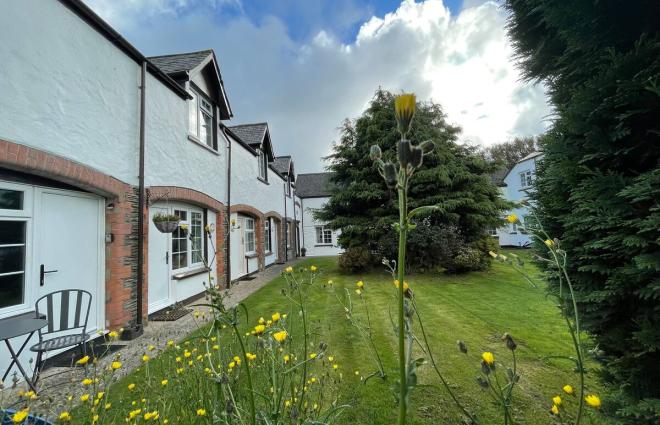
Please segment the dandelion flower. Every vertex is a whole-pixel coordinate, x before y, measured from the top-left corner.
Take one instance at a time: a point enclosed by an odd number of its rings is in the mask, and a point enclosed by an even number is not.
[[[155,346],[153,345],[149,345],[147,348],[148,351],[153,351],[155,348]]]
[[[359,280],[356,284],[356,286],[361,289],[364,287],[364,282],[360,280],[360,282]]]
[[[109,410],[112,406],[112,404],[111,403],[107,403],[104,405],[104,409],[107,410]]]
[[[601,401],[599,397],[597,395],[591,394],[592,395],[587,395],[585,398],[585,402],[590,406],[596,408],[600,408],[601,406]]]
[[[281,316],[279,312],[277,312],[271,315],[273,323],[274,322],[278,322],[280,320]]]
[[[87,355],[85,355],[85,356],[78,360],[76,362],[77,365],[86,365],[89,361],[90,357]]]
[[[285,363],[288,363],[290,360],[290,356],[287,354],[283,356],[283,359]]]
[[[115,339],[119,337],[118,332],[114,331],[112,331],[108,333],[108,335],[111,339]]]
[[[285,272],[287,273],[291,273],[293,272],[293,268],[290,266],[289,266],[285,268]]]
[[[552,414],[557,415],[559,414],[559,410],[557,405],[555,404],[554,403],[550,410]]]
[[[82,380],[82,385],[84,386],[88,386],[94,383],[94,381],[92,379],[86,378]]]
[[[483,352],[482,354],[482,358],[484,362],[490,366],[492,366],[494,363],[494,355],[490,352]]]
[[[506,219],[509,223],[515,223],[518,221],[518,217],[515,214],[511,214],[507,216]]]
[[[554,404],[554,405],[559,406],[562,404],[562,400],[560,396],[558,395],[554,397],[553,396],[552,400]]]
[[[313,264],[310,268],[311,273],[312,272],[316,272],[317,271],[317,267],[314,265]]]
[[[571,395],[574,393],[573,387],[570,385],[566,385],[562,388],[565,393]]]
[[[136,384],[132,383],[130,383],[127,387],[129,391],[131,391],[135,389],[136,388]]]
[[[71,421],[72,417],[68,411],[62,411],[59,416],[59,420],[64,421]]]
[[[315,359],[317,355],[316,353],[313,353],[309,354],[310,359]]]
[[[14,424],[20,424],[24,422],[27,417],[29,413],[29,408],[25,408],[16,412],[12,417],[12,420]]]
[[[206,414],[206,410],[202,408],[198,409],[196,411],[197,416],[205,416]]]
[[[273,334],[273,338],[278,342],[282,342],[286,339],[288,334],[287,333],[285,330],[283,330]]]
[[[167,379],[163,379],[161,382],[162,387],[163,386],[166,386],[168,384],[168,380]]]
[[[265,325],[261,324],[258,325],[254,327],[254,331],[256,335],[262,335],[265,330]]]
[[[122,363],[119,361],[113,361],[111,364],[112,371],[113,370],[117,370],[121,368],[122,367]]]
[[[83,394],[82,396],[81,394],[80,400],[83,402],[87,402],[89,400],[90,396],[89,394]]]

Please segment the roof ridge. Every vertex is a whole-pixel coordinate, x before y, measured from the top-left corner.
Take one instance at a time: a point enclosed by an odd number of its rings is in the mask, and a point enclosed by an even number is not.
[[[231,128],[242,127],[248,126],[265,125],[267,126],[268,125],[267,122],[259,122],[255,123],[252,123],[238,124],[230,126],[227,127]]]
[[[177,53],[168,54],[164,55],[148,56],[147,59],[160,58],[170,57],[186,55],[201,53],[206,53],[207,51],[210,55],[210,53],[214,53],[213,49],[206,49],[202,50],[189,52]]]
[[[298,176],[307,175],[316,175],[329,174],[333,174],[333,172],[331,171],[327,171],[325,172],[307,173],[299,173]]]

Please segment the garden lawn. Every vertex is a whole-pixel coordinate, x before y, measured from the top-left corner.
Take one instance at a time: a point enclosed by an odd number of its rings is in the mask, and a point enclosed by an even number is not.
[[[517,342],[518,369],[521,379],[514,391],[514,417],[518,424],[557,424],[549,412],[552,397],[560,393],[565,402],[560,408],[575,411],[576,399],[561,392],[566,383],[578,388],[578,377],[570,361],[559,359],[548,360],[549,356],[573,356],[573,348],[563,320],[552,298],[546,297],[543,287],[534,288],[507,264],[495,263],[490,270],[462,275],[429,274],[411,275],[407,280],[414,292],[435,357],[440,369],[461,401],[478,416],[482,424],[503,423],[501,411],[475,381],[480,369],[480,356],[483,351],[493,351],[500,373],[511,364],[511,354],[500,337],[507,331]],[[318,283],[309,293],[308,315],[318,339],[328,344],[327,354],[334,357],[342,374],[340,402],[352,405],[340,417],[340,424],[395,424],[397,411],[391,387],[396,380],[396,343],[390,317],[396,316],[395,293],[391,278],[383,270],[359,275],[343,275],[338,271],[336,258],[317,258],[304,260],[297,267],[317,266],[319,270]],[[462,424],[461,416],[429,364],[419,370],[419,386],[414,390],[409,411],[411,424]],[[354,293],[357,280],[365,281],[364,291],[374,329],[374,337],[388,375],[386,381],[374,376],[363,384],[362,379],[376,370],[371,354],[357,330],[351,326],[337,297],[346,302],[346,289],[351,295],[356,311],[360,311],[359,297]],[[261,316],[268,317],[275,311],[286,312],[289,304],[281,293],[285,278],[279,277],[246,299],[245,304],[250,314],[250,326]],[[110,401],[127,400],[131,398],[126,384],[133,382],[139,383],[146,378],[144,370],[132,373],[111,388]],[[187,397],[175,397],[167,401],[168,409],[192,412],[181,417],[182,423],[198,423]],[[160,369],[172,368],[172,353],[167,353],[151,360],[149,366],[152,376],[158,376]],[[600,393],[592,370],[587,377],[588,392]],[[457,349],[456,340],[464,340],[469,350],[467,356]],[[606,423],[602,417],[594,415],[592,423]],[[195,391],[194,385],[182,391],[188,394]],[[333,282],[332,286],[323,287],[330,278]],[[199,386],[211,385],[200,381]]]

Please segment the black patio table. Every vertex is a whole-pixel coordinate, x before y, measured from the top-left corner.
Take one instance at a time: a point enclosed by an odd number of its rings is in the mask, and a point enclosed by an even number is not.
[[[4,319],[0,319],[0,341],[4,341],[10,353],[12,360],[2,378],[3,383],[14,365],[15,364],[32,390],[37,391],[32,381],[21,364],[19,357],[34,334],[40,329],[47,325],[47,321],[45,315],[36,316],[36,313],[32,312]],[[9,339],[20,337],[26,335],[28,336],[20,347],[18,351],[14,350]]]

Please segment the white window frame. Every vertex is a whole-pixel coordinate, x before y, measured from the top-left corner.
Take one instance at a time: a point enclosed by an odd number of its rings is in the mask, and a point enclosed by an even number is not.
[[[272,239],[271,218],[266,218],[264,222],[264,249],[266,253],[272,253]]]
[[[267,181],[267,170],[266,153],[261,149],[257,149],[258,157],[257,156],[258,164],[258,174],[259,178],[265,181]]]
[[[23,271],[23,302],[19,304],[4,307],[0,309],[0,318],[4,318],[31,311],[34,309],[34,303],[37,291],[37,287],[31,287],[30,283],[32,278],[31,274],[32,264],[32,208],[34,193],[34,189],[30,186],[21,185],[2,181],[0,187],[3,189],[19,191],[23,193],[23,202],[22,209],[0,209],[0,221],[18,221],[25,222],[25,243]]]
[[[527,170],[519,173],[521,186],[523,189],[531,187],[533,183],[533,174],[531,170]]]
[[[316,237],[316,245],[333,245],[333,237],[332,230],[328,228],[324,225],[315,225]],[[329,236],[329,242],[327,241]],[[320,235],[320,240],[318,239]]]
[[[291,195],[291,181],[290,176],[287,176],[287,179],[285,185],[286,194],[289,198]]]
[[[215,119],[215,107],[211,101],[199,92],[191,88],[190,93],[192,98],[189,102],[189,134],[197,141],[213,150],[217,150],[215,143],[216,138]],[[210,119],[210,129],[207,129],[206,137],[202,134],[203,127],[206,127],[204,119],[205,116]],[[208,132],[210,130],[210,135]]]
[[[173,244],[174,239],[178,239],[174,236],[180,231],[178,230],[172,234],[170,245],[171,255],[171,265],[173,273],[179,273],[191,270],[196,269],[203,265],[203,259],[205,254],[204,223],[204,218],[203,210],[189,206],[179,205],[171,207],[174,214],[180,211],[186,213],[186,218],[181,220],[179,224],[188,226],[187,232],[185,233],[186,247],[186,251],[179,251],[176,253],[185,253],[186,255],[187,262],[186,266],[175,269],[173,259],[175,254]],[[201,247],[197,251],[201,250],[199,260],[193,263],[193,244],[190,238],[193,231],[193,214],[198,215],[200,220],[199,228],[201,232]]]
[[[245,255],[251,255],[256,253],[256,240],[255,223],[255,219],[251,217],[245,217],[243,221],[244,231],[244,239]]]

